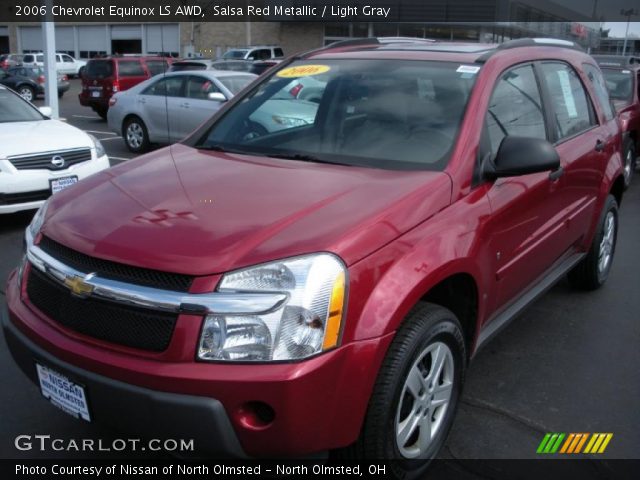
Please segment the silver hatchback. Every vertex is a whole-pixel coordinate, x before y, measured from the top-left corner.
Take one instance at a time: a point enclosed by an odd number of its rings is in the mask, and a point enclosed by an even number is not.
[[[156,76],[125,91],[118,93],[111,98],[107,117],[109,129],[116,133],[122,135],[129,150],[136,153],[141,153],[147,150],[152,143],[169,144],[181,140],[214,114],[223,104],[255,79],[256,75],[246,73],[209,70],[172,72]]]

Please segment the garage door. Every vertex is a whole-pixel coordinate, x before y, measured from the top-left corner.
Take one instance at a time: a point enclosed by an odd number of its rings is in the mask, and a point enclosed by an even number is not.
[[[56,26],[55,31],[56,51],[73,52],[75,51],[74,40],[74,36],[73,27],[62,27]]]
[[[78,26],[79,50],[95,51],[107,51],[107,43],[105,26]]]
[[[142,40],[141,25],[115,25],[111,27],[111,36],[112,40]]]
[[[146,48],[148,53],[173,52],[177,54],[180,50],[179,33],[179,29],[177,24],[169,24],[165,25],[145,25],[146,35]]]
[[[43,51],[43,42],[41,28],[39,27],[19,27],[20,48],[21,48],[23,52]]]
[[[0,26],[0,36],[9,36],[8,27],[4,26]]]

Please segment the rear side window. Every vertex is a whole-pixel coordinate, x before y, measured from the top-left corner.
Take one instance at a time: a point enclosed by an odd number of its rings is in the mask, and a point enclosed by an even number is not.
[[[89,78],[93,78],[102,79],[113,76],[113,64],[111,60],[92,60],[87,63],[86,67],[85,76]]]
[[[27,63],[31,63],[34,62],[34,56],[32,55],[24,55],[23,60],[23,62]]]
[[[167,71],[169,67],[167,62],[163,60],[147,60],[146,63],[148,69],[151,75],[153,76]]]
[[[275,48],[274,51],[274,55],[277,59],[277,57],[282,57],[284,56],[283,51],[281,48]]]
[[[219,92],[220,91],[213,81],[208,78],[197,76],[190,76],[187,83],[187,88],[186,97],[203,100],[207,100],[209,93]]]
[[[583,68],[593,87],[597,98],[605,115],[606,122],[614,118],[614,114],[609,95],[604,79],[599,69],[590,64],[583,64]]]
[[[505,136],[515,136],[530,137],[546,139],[546,131],[540,93],[532,66],[528,65],[515,68],[504,73],[498,82],[492,95],[486,117],[486,126],[491,145],[491,151],[494,156]]]
[[[595,124],[595,116],[587,94],[575,70],[565,63],[549,63],[541,64],[542,73],[549,91],[551,102],[554,110],[553,115],[558,140],[573,136],[588,129]]]
[[[145,72],[142,65],[139,61],[120,61],[118,65],[118,70],[119,76],[124,77],[141,76],[145,76]]]

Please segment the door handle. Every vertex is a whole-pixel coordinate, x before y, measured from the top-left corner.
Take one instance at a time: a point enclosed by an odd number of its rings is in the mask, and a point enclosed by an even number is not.
[[[602,140],[598,139],[596,142],[595,151],[599,152],[603,152],[605,148],[605,144]]]

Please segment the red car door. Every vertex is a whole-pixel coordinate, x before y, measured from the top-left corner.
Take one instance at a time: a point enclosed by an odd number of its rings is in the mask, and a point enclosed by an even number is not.
[[[147,79],[149,76],[146,71],[139,58],[122,58],[117,61],[118,68],[117,76],[120,92],[128,89]]]
[[[563,233],[563,214],[558,205],[559,201],[560,179],[548,172],[544,172],[514,177],[498,178],[487,192],[492,211],[487,227],[490,257],[496,281],[491,296],[494,310],[503,307],[529,286],[566,252],[569,246]],[[503,137],[514,136],[548,138],[544,103],[532,63],[515,67],[507,71],[499,78],[493,91],[485,121],[485,149],[489,150],[488,155],[495,156]]]

